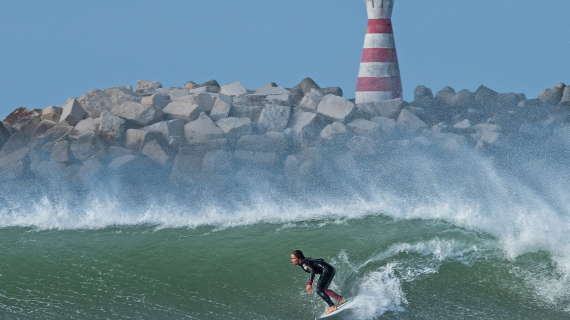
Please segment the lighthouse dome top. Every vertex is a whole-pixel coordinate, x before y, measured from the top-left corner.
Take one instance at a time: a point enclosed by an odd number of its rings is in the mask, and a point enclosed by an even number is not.
[[[394,1],[395,0],[366,0],[366,4],[367,8],[368,16],[369,19],[391,19]]]

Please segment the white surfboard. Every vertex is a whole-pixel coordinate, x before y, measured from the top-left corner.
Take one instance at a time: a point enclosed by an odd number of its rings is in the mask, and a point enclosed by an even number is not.
[[[331,317],[340,313],[346,310],[348,305],[352,304],[352,300],[348,300],[348,302],[344,303],[344,304],[337,308],[337,310],[328,314],[325,314],[317,318],[314,319],[316,320],[322,319],[326,318]]]

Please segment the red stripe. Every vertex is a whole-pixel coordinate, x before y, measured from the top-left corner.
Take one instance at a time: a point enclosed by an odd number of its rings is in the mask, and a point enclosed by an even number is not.
[[[361,62],[379,62],[394,63],[398,63],[397,55],[395,48],[364,48]]]
[[[393,34],[391,19],[369,19],[368,23],[367,32],[369,34],[373,33],[386,34]]]
[[[401,79],[397,77],[358,77],[356,92],[393,92],[393,98],[397,98],[401,97],[402,90]]]

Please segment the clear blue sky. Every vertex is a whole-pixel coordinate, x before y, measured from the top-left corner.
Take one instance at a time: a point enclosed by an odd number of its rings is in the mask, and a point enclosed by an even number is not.
[[[321,86],[341,86],[347,98],[353,98],[367,20],[364,0],[159,0],[0,0],[0,120],[17,107],[40,108],[65,103],[68,97],[78,97],[90,89],[134,84],[139,78],[159,81],[165,86],[181,86],[189,80],[199,83],[212,79],[218,80],[221,84],[239,81],[247,88],[259,87],[273,81],[282,86],[291,87],[309,75]],[[435,92],[448,85],[456,89],[476,90],[481,83],[499,92],[524,92],[530,99],[560,81],[570,84],[570,0],[436,0],[396,0],[393,18],[397,48],[406,100],[413,101],[413,89],[422,83]]]

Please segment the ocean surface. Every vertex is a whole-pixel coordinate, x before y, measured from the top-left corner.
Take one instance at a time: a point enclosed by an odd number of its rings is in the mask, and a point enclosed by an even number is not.
[[[66,189],[51,193],[34,192],[27,195],[3,195],[0,211],[0,319],[313,319],[324,312],[328,306],[316,295],[309,295],[304,291],[308,275],[290,262],[290,253],[299,248],[308,256],[325,259],[338,269],[331,288],[354,301],[351,308],[333,319],[570,319],[570,170],[564,159],[518,159],[509,165],[498,165],[493,158],[461,151],[456,154],[420,153],[393,155],[382,177],[376,176],[351,189],[336,188],[334,195],[317,193],[295,198],[261,188],[244,191],[250,197],[229,201],[215,198],[191,197],[186,201],[124,199],[116,196],[112,189],[91,191],[76,198]],[[361,175],[377,171],[374,166]]]

